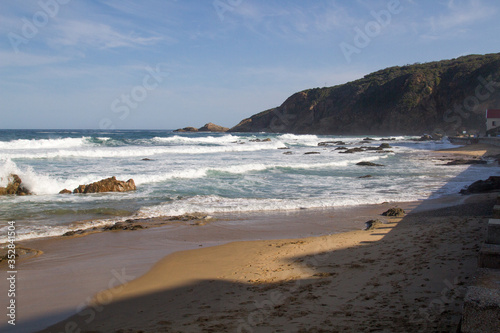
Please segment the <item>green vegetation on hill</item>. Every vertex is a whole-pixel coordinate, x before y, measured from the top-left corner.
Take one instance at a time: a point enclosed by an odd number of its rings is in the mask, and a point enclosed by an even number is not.
[[[455,59],[387,68],[370,74],[358,80],[331,87],[309,89],[296,93],[288,98],[281,106],[261,112],[242,121],[230,130],[234,132],[278,132],[322,134],[372,134],[376,135],[399,134],[412,135],[437,132],[452,135],[463,131],[485,133],[485,108],[500,108],[500,54],[470,55]]]

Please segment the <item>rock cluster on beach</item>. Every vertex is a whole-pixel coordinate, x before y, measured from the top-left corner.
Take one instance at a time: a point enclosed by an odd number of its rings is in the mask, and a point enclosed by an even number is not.
[[[175,130],[174,132],[226,132],[230,129],[225,127],[214,124],[210,122],[199,128],[191,127],[187,127]]]
[[[80,193],[85,194],[90,193],[113,192],[123,192],[136,190],[136,186],[134,180],[130,179],[126,181],[117,180],[115,176],[108,178],[100,181],[85,185],[81,185],[76,188],[72,192],[66,189],[59,192],[61,194]]]
[[[27,188],[22,185],[22,181],[20,177],[18,175],[14,174],[10,174],[8,178],[8,185],[5,187],[0,187],[0,195],[19,195],[21,196],[26,195],[30,195],[32,194]]]
[[[401,217],[405,216],[406,213],[405,212],[402,208],[396,207],[392,208],[381,214],[384,216],[395,217]]]
[[[492,176],[485,180],[479,180],[473,183],[466,188],[461,190],[460,193],[461,194],[483,193],[498,190],[500,190],[500,176]]]

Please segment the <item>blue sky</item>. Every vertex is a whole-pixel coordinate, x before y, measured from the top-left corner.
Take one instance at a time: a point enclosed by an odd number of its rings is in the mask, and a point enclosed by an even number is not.
[[[279,105],[293,93],[310,88],[336,85],[360,78],[369,73],[386,67],[453,58],[469,54],[497,53],[500,33],[500,3],[496,0],[330,0],[205,0],[100,0],[47,0],[27,1],[1,0],[0,5],[0,128],[65,128],[170,129],[188,126],[199,127],[210,121],[229,128],[248,116]]]

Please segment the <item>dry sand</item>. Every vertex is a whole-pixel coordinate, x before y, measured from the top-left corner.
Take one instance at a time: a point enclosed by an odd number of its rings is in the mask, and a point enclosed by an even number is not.
[[[491,145],[487,144],[470,144],[472,145],[467,145],[454,148],[447,149],[441,150],[436,151],[436,153],[448,153],[467,156],[482,157],[493,156],[500,155],[500,146]]]

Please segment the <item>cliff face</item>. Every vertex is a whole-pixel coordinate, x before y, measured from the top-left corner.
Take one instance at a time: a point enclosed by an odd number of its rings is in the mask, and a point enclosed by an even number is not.
[[[284,132],[302,134],[309,133],[313,134],[390,135],[400,134],[415,135],[426,133],[443,133],[452,135],[463,131],[485,133],[485,108],[500,108],[500,54],[474,55],[443,61],[388,68],[368,75],[361,79],[338,86],[305,90],[290,96],[281,106],[262,112],[244,120],[230,130],[234,132]]]

